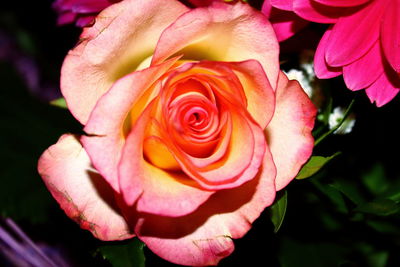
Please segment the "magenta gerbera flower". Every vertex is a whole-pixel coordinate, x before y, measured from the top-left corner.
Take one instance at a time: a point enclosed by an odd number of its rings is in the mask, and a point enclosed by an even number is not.
[[[86,26],[91,23],[97,14],[105,8],[114,3],[121,1],[122,0],[57,0],[53,3],[53,7],[58,14],[57,24],[62,25],[67,24],[75,22],[77,26],[82,27]]]
[[[321,39],[317,49],[314,61],[316,75],[320,78],[332,78],[342,74],[347,87],[352,91],[365,89],[370,100],[378,106],[384,105],[393,99],[399,91],[400,85],[400,30],[400,1],[395,0],[265,0],[263,8],[264,13],[268,15],[275,25],[275,29],[281,40],[289,37],[306,24],[303,20],[315,22],[331,24]],[[275,8],[281,10],[281,16],[273,16]],[[284,17],[289,13],[291,17]]]

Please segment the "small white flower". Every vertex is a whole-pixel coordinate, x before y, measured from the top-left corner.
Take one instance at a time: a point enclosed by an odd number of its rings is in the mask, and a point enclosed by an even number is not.
[[[300,64],[300,68],[305,71],[306,74],[310,81],[315,79],[314,65],[313,64],[314,52],[311,50],[304,50],[300,55],[300,60],[299,58]]]
[[[332,129],[336,127],[342,120],[344,116],[345,109],[341,107],[335,107],[333,111],[329,116],[329,122],[328,120],[329,125],[329,129]],[[335,131],[334,130],[334,134],[347,134],[351,132],[353,127],[355,123],[355,119],[353,114],[350,114],[344,121],[340,127]]]

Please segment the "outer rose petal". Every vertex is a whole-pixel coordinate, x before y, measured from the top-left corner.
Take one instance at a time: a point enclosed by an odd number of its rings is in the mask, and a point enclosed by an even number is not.
[[[247,99],[247,110],[251,116],[258,124],[263,130],[270,121],[273,116],[275,100],[274,90],[269,81],[260,63],[254,60],[249,60],[242,62],[233,62],[229,64],[239,78]]]
[[[122,149],[125,142],[125,138],[122,132],[125,120],[134,105],[142,96],[142,101],[149,103],[155,95],[149,87],[175,63],[177,59],[175,58],[167,61],[159,65],[129,74],[115,82],[109,91],[100,98],[91,114],[84,131],[90,135],[82,136],[81,140],[95,167],[104,177],[116,192],[120,192],[118,181],[118,165]]]
[[[121,215],[114,199],[114,192],[91,165],[89,158],[77,139],[71,135],[63,135],[57,143],[44,152],[39,161],[38,166],[38,170],[50,192],[60,205],[61,207],[69,217],[79,223],[82,228],[91,231],[94,236],[102,240],[121,240],[135,236],[130,231],[125,219]]]
[[[61,72],[61,89],[71,112],[82,124],[86,124],[90,113],[98,100],[111,86],[117,79],[133,71],[148,57],[152,54],[161,32],[179,16],[189,9],[177,1],[151,0],[127,0],[110,6],[97,16],[95,24],[89,28],[85,28],[81,36],[81,42],[74,49],[70,51],[65,60]]]
[[[135,208],[141,212],[149,212],[160,215],[173,217],[185,215],[193,211],[200,205],[209,198],[213,191],[207,191],[200,189],[194,181],[190,181],[187,176],[182,173],[167,172],[156,167],[144,160],[143,155],[143,143],[145,131],[151,121],[151,111],[155,101],[153,101],[146,109],[139,118],[133,127],[126,141],[123,151],[119,168],[121,190],[125,201],[127,205],[132,206],[135,202]]]
[[[266,129],[267,141],[270,147],[277,170],[277,174],[275,183],[277,192],[286,186],[297,174],[303,164],[308,160],[312,153],[314,139],[311,134],[317,110],[297,81],[288,81],[287,77],[282,72],[279,77],[278,88],[276,92],[276,108],[274,116],[272,120]]]
[[[231,238],[240,238],[246,234],[251,227],[251,223],[258,218],[261,213],[267,206],[271,205],[275,197],[275,190],[274,181],[276,170],[268,148],[267,149],[259,175],[251,181],[237,188],[228,190],[222,190],[213,195],[210,199],[191,214],[176,218],[160,217],[142,213],[135,230],[138,235],[154,253],[172,262],[185,265],[198,266],[216,265],[221,259],[229,255],[235,249]]]
[[[221,61],[242,61],[250,59],[254,59],[260,62],[264,69],[273,88],[275,88],[279,70],[279,58],[278,60],[279,48],[275,34],[266,17],[249,6],[240,2],[232,5],[217,2],[213,2],[212,7],[197,8],[190,11],[181,16],[170,26],[165,30],[161,36],[154,54],[152,64],[156,64],[175,54],[183,54],[186,59]]]

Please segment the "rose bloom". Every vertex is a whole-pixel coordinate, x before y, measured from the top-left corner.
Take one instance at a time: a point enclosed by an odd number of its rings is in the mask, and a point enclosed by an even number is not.
[[[356,0],[350,1],[332,0],[264,0],[263,13],[270,17],[276,26],[274,26],[278,36],[283,40],[289,37],[304,26],[305,20],[320,23],[332,24],[325,33],[319,43],[314,60],[316,76],[320,78],[332,78],[342,74],[347,87],[352,91],[366,89],[366,93],[371,101],[375,102],[377,106],[382,106],[391,101],[399,92],[400,84],[399,74],[400,70],[399,34],[400,20],[398,15],[400,8],[400,1],[378,0]],[[273,16],[277,9],[280,9],[281,17]],[[287,13],[289,17],[284,18]]]
[[[313,141],[311,133],[317,111],[296,80],[290,82],[279,69],[279,46],[272,28],[266,17],[245,3],[232,4],[216,3],[209,7],[189,9],[178,1],[149,0],[126,0],[108,7],[100,13],[92,27],[83,29],[80,43],[66,56],[61,73],[61,88],[69,109],[76,119],[84,125],[85,136],[65,134],[40,157],[38,169],[46,185],[67,215],[101,240],[120,240],[137,236],[156,254],[167,260],[178,264],[200,266],[217,264],[219,260],[229,255],[234,249],[233,239],[242,237],[249,231],[252,223],[266,207],[273,203],[276,191],[285,187],[295,176],[312,153]]]

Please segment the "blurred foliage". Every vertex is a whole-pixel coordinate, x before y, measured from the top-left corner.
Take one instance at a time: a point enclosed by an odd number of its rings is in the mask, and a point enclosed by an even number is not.
[[[1,178],[6,186],[0,186],[0,199],[1,215],[19,219],[28,219],[34,222],[43,222],[47,220],[46,213],[52,200],[36,171],[37,160],[40,155],[48,146],[50,142],[55,142],[62,133],[77,128],[74,121],[68,111],[59,109],[40,102],[29,95],[25,86],[20,80],[17,74],[10,65],[0,62],[0,77],[2,84],[0,91],[0,130],[1,134],[0,145],[2,149],[0,157],[3,166],[0,171]]]
[[[338,266],[349,267],[385,267],[400,266],[400,207],[400,171],[398,162],[400,145],[397,129],[398,116],[400,112],[399,96],[382,108],[377,108],[369,102],[363,91],[351,92],[344,87],[342,77],[317,82],[318,94],[314,101],[319,109],[320,120],[316,121],[315,134],[320,137],[329,132],[327,119],[334,106],[350,107],[357,116],[356,123],[352,133],[344,135],[329,134],[314,150],[313,156],[298,177],[308,179],[294,180],[283,192],[279,192],[275,204],[262,214],[245,237],[235,241],[236,249],[231,256],[221,261],[220,266],[248,266],[250,262],[258,262],[260,266],[303,267]],[[137,239],[116,243],[109,243],[98,241],[66,217],[51,197],[36,171],[37,160],[42,152],[57,140],[62,133],[68,132],[79,133],[82,129],[67,110],[41,101],[29,89],[12,62],[0,59],[0,149],[0,180],[0,214],[4,217],[10,217],[17,221],[34,240],[62,246],[74,266],[145,266],[176,266],[161,259],[152,253]],[[28,1],[21,9],[20,4],[7,1],[0,12],[0,31],[13,38],[18,48],[24,55],[32,57],[38,64],[40,79],[58,85],[59,73],[63,58],[78,38],[79,30],[73,26],[55,27],[55,13],[50,8],[52,0],[42,1]],[[307,41],[289,40],[282,44],[281,62],[284,69],[297,68],[299,49],[314,48],[322,26],[312,26],[311,31],[302,35],[310,37]],[[248,1],[256,5],[260,6],[260,1]],[[38,14],[31,10],[41,10]]]

